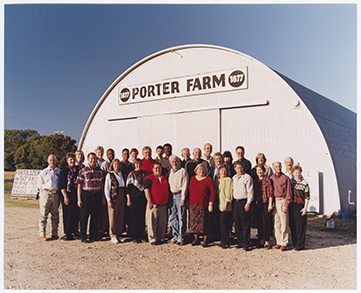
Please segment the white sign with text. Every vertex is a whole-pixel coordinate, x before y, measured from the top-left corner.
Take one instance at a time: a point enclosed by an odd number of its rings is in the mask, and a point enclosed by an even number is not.
[[[14,179],[11,195],[11,197],[16,198],[35,198],[38,192],[37,183],[39,174],[41,170],[19,169],[17,169],[16,172]]]

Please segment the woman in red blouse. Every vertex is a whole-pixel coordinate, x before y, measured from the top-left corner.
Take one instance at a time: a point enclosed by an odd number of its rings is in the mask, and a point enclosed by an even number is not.
[[[207,237],[210,231],[210,215],[209,213],[213,211],[213,205],[215,198],[216,194],[216,190],[215,185],[212,179],[206,176],[206,167],[202,164],[198,164],[194,171],[195,171],[196,175],[192,177],[190,183],[189,187],[190,197],[189,203],[190,213],[190,232],[194,234],[194,240],[192,243],[193,246],[201,244],[203,247],[207,247]],[[203,235],[203,242],[200,242],[199,235]]]

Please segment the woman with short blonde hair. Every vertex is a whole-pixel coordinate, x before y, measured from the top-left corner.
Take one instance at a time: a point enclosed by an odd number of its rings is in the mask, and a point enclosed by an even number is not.
[[[265,164],[267,160],[264,153],[258,153],[256,156],[255,161],[256,159],[256,164],[260,164],[264,166],[265,168],[265,170],[264,175],[268,177],[269,177],[274,174],[274,173],[271,167]],[[252,171],[253,178],[255,178],[256,172],[255,168],[253,168]]]
[[[210,214],[213,210],[213,205],[216,195],[216,189],[215,184],[212,179],[208,176],[206,176],[206,167],[202,164],[198,164],[194,170],[196,175],[192,177],[190,182],[189,189],[190,198],[189,202],[190,216],[190,232],[194,234],[194,240],[192,243],[193,246],[201,244],[204,248],[208,246],[207,240],[210,230]],[[203,235],[203,242],[200,242],[199,235]]]

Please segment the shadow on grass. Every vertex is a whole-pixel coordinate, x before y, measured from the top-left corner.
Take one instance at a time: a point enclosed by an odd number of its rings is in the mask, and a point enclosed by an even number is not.
[[[335,216],[333,218],[335,225],[334,229],[326,228],[325,224],[327,219],[323,217],[313,216],[308,216],[307,225],[307,229],[305,249],[308,250],[329,247],[346,245],[353,244],[357,244],[356,235],[356,224],[357,218],[355,213],[352,213],[349,220],[342,219],[341,217]]]

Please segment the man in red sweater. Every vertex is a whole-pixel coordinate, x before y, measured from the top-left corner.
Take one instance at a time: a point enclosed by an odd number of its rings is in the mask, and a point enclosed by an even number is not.
[[[142,160],[142,165],[141,170],[146,172],[147,176],[148,175],[152,174],[153,169],[153,164],[158,161],[152,159],[152,151],[150,147],[148,146],[144,146],[142,150],[143,157],[145,157]]]
[[[167,206],[169,194],[169,186],[168,181],[166,177],[162,175],[162,165],[158,162],[153,163],[153,174],[149,175],[145,178],[144,183],[145,195],[148,202],[147,207],[148,208],[147,215],[148,239],[152,245],[158,245],[164,243],[164,235],[166,230],[167,224]]]

